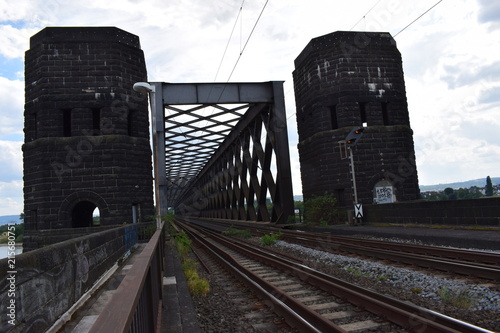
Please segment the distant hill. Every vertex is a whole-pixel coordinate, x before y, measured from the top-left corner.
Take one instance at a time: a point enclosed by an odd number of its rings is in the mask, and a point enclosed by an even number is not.
[[[461,182],[450,183],[446,184],[428,185],[419,185],[421,192],[430,191],[441,191],[448,187],[454,189],[465,188],[469,188],[473,186],[481,187],[485,187],[486,183],[486,177],[483,178]],[[491,177],[492,183],[494,185],[500,184],[500,177]]]
[[[441,191],[449,187],[454,189],[465,188],[469,188],[473,186],[481,187],[485,187],[486,183],[486,177],[483,178],[461,182],[449,183],[445,184],[427,185],[420,185],[419,187],[421,192],[432,191]],[[494,185],[500,185],[500,177],[491,177],[492,183]],[[294,198],[295,201],[303,201],[303,195],[295,195]]]
[[[19,223],[23,222],[19,219],[19,215],[8,215],[6,216],[0,216],[0,225],[3,225],[11,223]]]

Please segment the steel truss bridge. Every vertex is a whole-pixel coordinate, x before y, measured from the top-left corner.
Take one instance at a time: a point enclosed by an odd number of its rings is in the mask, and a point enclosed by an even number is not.
[[[257,83],[188,83],[184,84],[156,82],[134,84],[135,90],[149,93],[151,105],[157,215],[165,215],[171,207],[177,214],[211,218],[286,223],[289,216],[293,214],[293,198],[283,85],[280,81]]]

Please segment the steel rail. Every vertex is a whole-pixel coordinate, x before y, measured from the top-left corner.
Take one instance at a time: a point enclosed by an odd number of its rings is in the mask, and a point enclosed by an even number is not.
[[[500,264],[500,254],[490,252],[469,250],[448,248],[433,246],[422,246],[410,244],[373,240],[336,236],[307,232],[300,232],[300,235],[304,237],[309,237],[329,242],[350,243],[354,240],[357,242],[366,246],[374,247],[402,252],[408,252],[439,257],[443,257],[468,261],[493,264]],[[283,230],[284,233],[289,234],[297,234],[297,232],[287,230]]]
[[[279,256],[276,258],[286,264],[289,264],[301,268],[314,275],[326,280],[340,285],[349,290],[355,291],[363,294],[367,294],[374,298],[381,300],[385,303],[412,313],[421,315],[426,318],[431,318],[435,321],[445,326],[453,328],[461,332],[489,332],[489,331],[438,313],[418,306],[402,302],[398,300],[352,284],[333,277],[329,275],[306,266],[301,263],[290,261],[286,258],[280,258]],[[237,242],[240,246],[255,250],[265,254],[265,252],[243,242]],[[356,304],[362,308],[367,308],[362,304]],[[413,326],[412,329],[416,329]]]
[[[423,332],[490,332],[475,326],[414,305],[408,304],[387,296],[379,294],[364,288],[351,284],[287,259],[274,255],[269,256],[268,254],[249,245],[241,242],[236,242],[214,233],[210,233],[210,237],[216,239],[224,245],[251,258],[265,263],[269,265],[291,274],[319,288],[332,293],[337,296],[368,311],[383,317],[392,322],[400,326],[410,330],[418,330]]]
[[[334,250],[357,254],[380,259],[384,259],[407,264],[436,269],[438,270],[479,277],[491,280],[500,280],[500,268],[497,266],[478,263],[468,262],[445,258],[435,257],[431,257],[413,253],[406,253],[397,251],[380,249],[375,249],[360,245],[353,244],[324,242],[320,244],[317,240],[301,237],[284,235],[281,239],[307,244],[323,250]]]
[[[500,254],[456,249],[450,249],[428,246],[421,246],[388,242],[367,240],[304,232],[296,232],[265,226],[258,226],[252,227],[245,223],[245,227],[263,234],[270,231],[278,231],[282,233],[281,239],[295,242],[299,241],[304,245],[325,250],[341,251],[361,255],[429,268],[493,280],[500,280],[500,268],[497,263],[500,263]]]
[[[273,310],[284,318],[287,323],[303,332],[326,332],[347,333],[347,331],[330,321],[322,317],[316,312],[311,310],[295,300],[282,291],[259,277],[238,263],[233,257],[199,234],[190,227],[183,225],[183,228],[197,244],[208,250],[224,267],[234,275],[245,282],[245,284],[261,297],[272,304]]]

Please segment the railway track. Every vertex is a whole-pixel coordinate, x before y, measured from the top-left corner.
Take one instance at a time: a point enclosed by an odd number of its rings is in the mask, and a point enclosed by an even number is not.
[[[396,243],[345,237],[341,237],[315,233],[290,231],[267,226],[251,226],[244,223],[243,228],[251,230],[256,236],[271,232],[280,232],[282,235],[280,239],[312,248],[335,253],[347,253],[396,262],[419,267],[428,268],[445,272],[486,279],[500,282],[500,254],[495,253],[457,249]],[[218,222],[219,224],[227,227],[231,225],[239,225],[234,223]]]
[[[430,332],[490,332],[480,328],[417,306],[402,302],[393,298],[378,294],[372,291],[340,280],[305,266],[288,258],[257,249],[253,246],[205,230],[201,233],[192,226],[178,221],[181,226],[198,245],[203,247],[223,266],[252,289],[268,306],[285,319],[288,324],[301,332],[351,332],[371,330],[387,331]]]

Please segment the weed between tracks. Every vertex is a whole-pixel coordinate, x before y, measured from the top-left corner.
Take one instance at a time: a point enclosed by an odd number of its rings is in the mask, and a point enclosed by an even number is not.
[[[235,237],[247,239],[251,237],[252,235],[250,231],[249,230],[241,229],[236,229],[232,224],[229,228],[222,233],[223,235],[231,237]]]
[[[191,241],[185,233],[182,231],[174,236],[174,242],[177,250],[181,258],[182,264],[182,268],[187,280],[188,288],[192,295],[206,295],[210,292],[210,288],[208,280],[199,277],[199,275],[197,271],[198,267],[198,263],[191,259],[188,259],[187,256],[191,251]]]
[[[443,302],[447,303],[460,308],[467,309],[474,305],[475,301],[472,297],[469,291],[465,290],[460,290],[454,291],[449,288],[445,286],[439,289],[438,294],[441,298]]]
[[[281,233],[277,233],[275,234],[265,234],[265,235],[261,237],[261,243],[263,246],[267,246],[274,245],[276,242],[282,235]]]

